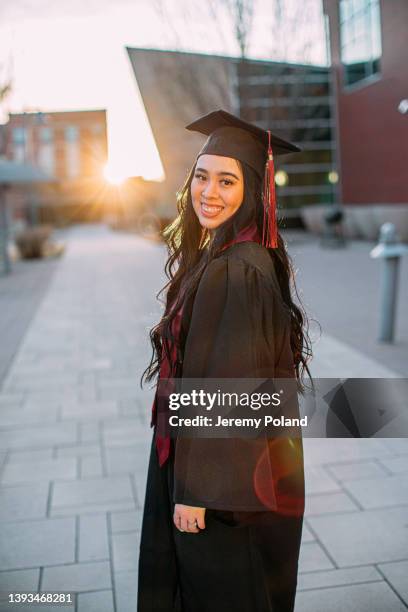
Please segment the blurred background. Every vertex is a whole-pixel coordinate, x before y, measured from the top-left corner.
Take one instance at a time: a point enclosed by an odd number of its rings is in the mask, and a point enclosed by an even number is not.
[[[60,226],[76,222],[107,220],[134,229],[155,219],[161,225],[175,215],[175,195],[201,143],[200,136],[185,133],[183,127],[194,118],[220,106],[298,143],[303,153],[279,159],[276,183],[284,226],[321,231],[324,213],[330,205],[343,207],[345,234],[351,237],[375,239],[382,221],[396,220],[402,239],[408,239],[406,168],[408,96],[405,60],[406,2],[311,0],[262,1],[221,0],[202,3],[169,1],[60,2],[56,5],[43,0],[16,2],[3,0],[0,11],[0,85],[1,105],[0,158],[41,170],[35,187],[24,182],[22,176],[10,177],[7,197],[12,227],[43,222]]]
[[[147,333],[163,312],[155,296],[164,283],[166,253],[160,232],[176,215],[176,195],[204,139],[183,127],[197,117],[220,107],[296,143],[303,152],[277,158],[275,177],[281,229],[294,264],[298,294],[309,316],[314,355],[310,370],[315,378],[403,378],[408,372],[408,322],[404,308],[408,301],[408,139],[407,0],[88,0],[0,0],[0,612],[18,609],[3,598],[8,591],[74,591],[74,612],[131,612],[136,610],[138,548],[150,438],[149,427],[153,388],[139,388],[139,379],[151,356]],[[359,439],[305,439],[306,505],[296,610],[303,612],[398,612],[408,609],[408,437],[387,438],[386,427]]]

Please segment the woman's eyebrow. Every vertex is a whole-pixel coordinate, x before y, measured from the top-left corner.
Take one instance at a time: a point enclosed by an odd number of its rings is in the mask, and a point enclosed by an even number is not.
[[[217,173],[218,176],[225,175],[231,176],[238,180],[239,180],[239,177],[233,173],[232,172],[222,171]],[[197,167],[196,170],[197,171],[203,172],[208,174],[208,171],[204,168]]]

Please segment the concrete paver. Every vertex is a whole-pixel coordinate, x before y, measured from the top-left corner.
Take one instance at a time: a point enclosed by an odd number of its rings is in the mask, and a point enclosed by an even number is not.
[[[393,562],[385,564],[379,564],[378,567],[379,570],[408,606],[408,582],[407,578],[408,574],[408,561],[401,561],[399,562]]]
[[[8,451],[7,460],[7,464],[11,465],[15,463],[28,462],[39,460],[48,459],[52,459],[53,455],[53,446],[38,448],[27,451],[19,449],[12,449]]]
[[[98,514],[80,515],[79,520],[78,549],[78,560],[82,562],[109,559],[110,555],[109,548],[109,538],[107,518],[105,513]]]
[[[345,489],[356,499],[361,506],[366,509],[390,507],[398,505],[408,505],[408,473],[393,475],[386,478],[373,478],[356,481],[350,481],[344,484]]]
[[[61,260],[57,259],[50,259],[42,261],[18,261],[13,264],[12,274],[0,277],[0,302],[2,306],[2,315],[0,319],[0,336],[2,340],[0,348],[0,383],[5,378],[10,364],[14,357],[31,321],[45,294]],[[63,232],[60,237],[68,236],[69,232]]]
[[[338,481],[342,481],[355,480],[367,478],[383,477],[387,472],[378,461],[367,461],[359,462],[341,463],[333,464],[326,466],[327,471],[333,475]],[[388,461],[385,458],[383,462]]]
[[[99,592],[81,593],[78,596],[78,612],[114,612],[114,606],[113,595],[112,591],[97,591]]]
[[[30,568],[67,563],[73,563],[75,559],[75,519],[71,517],[27,521],[5,522],[2,526],[0,534],[0,570],[5,570],[23,568]]]
[[[399,452],[397,443],[398,439],[389,440],[390,444],[387,445],[385,439],[370,438],[364,439],[345,438],[341,439],[336,438],[326,439],[323,438],[318,440],[306,438],[303,442],[304,449],[307,460],[309,466],[328,464],[330,465],[337,462],[361,461],[369,459],[384,458],[392,458]],[[392,451],[395,441],[395,453]]]
[[[62,458],[60,459],[32,460],[29,462],[17,462],[7,463],[3,470],[0,483],[5,484],[29,483],[38,481],[67,480],[72,480],[77,478],[78,468],[76,458]]]
[[[42,591],[73,591],[77,592],[98,590],[111,588],[111,574],[109,561],[97,561],[99,562],[78,563],[44,568],[41,585]]]
[[[31,519],[42,518],[46,517],[48,499],[49,495],[49,483],[37,483],[24,486],[2,486],[0,489],[0,521],[7,521]]]
[[[101,456],[83,456],[79,461],[79,477],[87,479],[97,476],[102,477],[103,475],[103,467],[102,460]]]
[[[331,569],[335,567],[334,563],[331,560],[318,541],[313,541],[315,542],[304,543],[301,550],[299,561],[299,572],[315,572],[321,570]]]
[[[345,492],[341,491],[339,492],[327,493],[323,494],[313,495],[308,494],[306,499],[305,510],[305,516],[307,517],[315,515],[334,513],[352,512],[361,509]]]
[[[136,511],[112,513],[111,517],[112,531],[114,534],[119,533],[126,533],[134,531],[139,531],[141,526],[142,516],[142,509]]]
[[[20,569],[16,570],[4,571],[0,572],[0,592],[4,592],[8,589],[15,592],[17,591],[28,592],[36,592],[38,588],[40,576],[40,569],[30,569],[28,570]]]
[[[389,561],[398,561],[406,559],[408,549],[407,506],[400,507],[332,515],[325,515],[309,517],[307,521],[319,540],[330,554],[338,567],[373,564]]]
[[[343,569],[333,569],[325,571],[319,571],[299,574],[298,587],[298,591],[312,590],[325,587],[332,587],[344,585],[359,584],[364,584],[372,582],[383,582],[383,577],[374,566],[364,566],[360,567]]]
[[[0,448],[16,449],[39,448],[37,447],[47,446],[50,441],[54,443],[72,443],[77,441],[77,428],[75,423],[59,423],[54,425],[40,424],[29,427],[25,426],[21,428],[9,428],[0,431]]]
[[[408,466],[407,455],[403,455],[390,458],[382,458],[378,463],[390,472],[395,474],[404,473],[408,473]]]
[[[327,612],[328,609],[332,612],[347,612],[351,610],[362,612],[371,612],[374,610],[384,610],[395,612],[402,612],[406,611],[406,607],[392,589],[384,582],[368,583],[370,584],[352,585],[330,588],[323,588],[307,591],[299,592],[296,602],[297,608],[303,612]]]
[[[137,570],[139,556],[140,532],[135,531],[133,532],[119,533],[113,534],[112,538],[113,546],[113,562],[115,571],[133,570]]]
[[[101,452],[100,444],[84,443],[86,444],[78,445],[57,446],[55,450],[56,454],[56,457],[61,457],[74,456],[79,457],[96,456],[100,456]]]
[[[323,466],[310,466],[305,475],[305,483],[307,490],[310,495],[340,491],[340,486],[327,472]]]
[[[21,426],[38,424],[42,424],[45,420],[48,422],[57,422],[58,408],[54,405],[42,406],[31,407],[28,409],[25,407],[15,406],[11,408],[5,408],[1,410],[0,419],[0,427],[4,428],[16,426]]]
[[[116,612],[136,612],[137,606],[137,584],[138,578],[136,569],[125,571],[115,572],[116,600]]]
[[[125,501],[130,503],[134,502],[131,484],[128,476],[118,477],[113,476],[106,478],[94,478],[72,481],[74,482],[63,482],[59,481],[54,483],[52,498],[52,509],[59,509],[65,507],[83,505],[85,506],[103,504],[108,504],[117,500]]]

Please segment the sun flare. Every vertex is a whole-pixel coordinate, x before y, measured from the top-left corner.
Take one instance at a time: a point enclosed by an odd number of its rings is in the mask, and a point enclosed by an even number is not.
[[[105,165],[103,172],[104,177],[107,182],[112,185],[120,186],[125,182],[128,177],[124,171],[120,168],[110,162]]]

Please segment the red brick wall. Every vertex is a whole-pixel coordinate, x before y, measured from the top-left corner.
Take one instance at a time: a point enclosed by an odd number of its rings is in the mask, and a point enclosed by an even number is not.
[[[400,114],[397,109],[400,101],[408,96],[408,0],[381,0],[382,42],[381,74],[379,80],[366,85],[358,84],[348,90],[343,88],[343,73],[339,57],[339,43],[338,0],[323,0],[325,11],[329,15],[332,61],[336,76],[340,157],[341,191],[342,202],[346,204],[408,203],[408,116]]]
[[[38,205],[38,221],[43,220],[58,223],[82,220],[94,220],[102,217],[112,195],[103,177],[103,167],[107,160],[107,137],[106,114],[105,110],[93,110],[43,113],[41,123],[37,113],[11,114],[8,123],[4,126],[5,140],[5,152],[7,157],[13,158],[14,149],[12,139],[13,127],[27,127],[28,143],[25,160],[34,165],[39,165],[40,137],[40,127],[50,127],[53,132],[53,141],[55,165],[55,177],[58,181],[50,185],[42,185],[38,184],[33,187],[19,188],[14,186],[9,192],[10,206],[14,218],[24,217],[30,200]],[[78,130],[79,160],[79,174],[73,178],[68,176],[66,155],[67,145],[64,129],[69,126],[76,126]]]
[[[106,113],[103,109],[93,111],[80,111],[47,113],[43,114],[43,123],[39,125],[35,114],[12,114],[6,128],[7,139],[6,144],[6,156],[12,157],[12,128],[19,126],[26,126],[29,130],[30,145],[27,151],[27,161],[36,165],[39,146],[39,131],[42,126],[48,126],[53,129],[54,137],[56,177],[62,181],[66,179],[65,140],[64,128],[68,126],[75,126],[79,128],[80,164],[80,174],[79,179],[97,175],[99,176],[103,167],[107,160],[107,136]],[[93,130],[93,126],[98,126],[101,131],[96,135]]]

